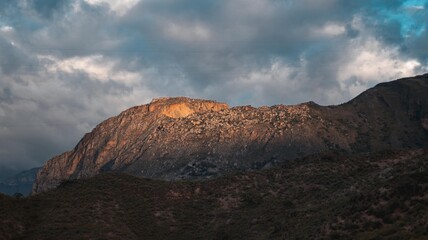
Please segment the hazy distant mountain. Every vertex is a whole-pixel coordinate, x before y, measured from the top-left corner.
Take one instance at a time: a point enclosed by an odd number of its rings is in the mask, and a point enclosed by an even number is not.
[[[5,194],[12,195],[16,193],[20,193],[24,195],[25,196],[30,194],[32,189],[33,183],[34,183],[37,172],[40,168],[32,168],[34,169],[27,170],[20,173],[3,181],[0,182],[0,192]]]
[[[48,161],[38,174],[33,190],[36,193],[55,187],[65,180],[91,177],[104,172],[122,172],[144,177],[175,180],[174,179],[204,178],[242,170],[267,168],[303,156],[334,150],[349,153],[370,153],[391,149],[428,147],[428,74],[381,84],[368,90],[349,102],[338,106],[320,106],[312,102],[291,106],[278,105],[270,107],[255,108],[248,106],[230,108],[225,104],[212,101],[184,98],[165,98],[153,100],[150,104],[134,107],[99,124],[92,132],[85,135],[75,148]]]

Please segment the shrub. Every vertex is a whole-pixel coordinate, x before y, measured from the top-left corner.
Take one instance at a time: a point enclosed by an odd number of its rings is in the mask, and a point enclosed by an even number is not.
[[[19,192],[15,193],[14,192],[13,197],[15,197],[17,199],[19,199],[23,197],[23,194]]]
[[[255,193],[247,193],[242,196],[242,200],[241,200],[244,206],[251,207],[255,207],[261,204],[262,200],[261,196]]]

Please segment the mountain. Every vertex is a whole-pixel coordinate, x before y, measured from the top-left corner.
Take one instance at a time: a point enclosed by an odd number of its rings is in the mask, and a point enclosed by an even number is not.
[[[286,162],[282,165],[263,170],[245,172],[206,180],[190,181],[164,181],[141,178],[121,173],[102,173],[88,179],[71,180],[64,182],[56,189],[19,199],[0,195],[0,239],[199,239],[424,239],[428,238],[428,149],[413,149],[351,156],[343,152],[334,152],[313,155]]]
[[[392,149],[419,148],[428,146],[428,74],[377,85],[348,102],[337,106],[320,106],[312,102],[291,106],[279,105],[255,108],[250,106],[230,107],[226,104],[213,101],[184,98],[166,98],[156,99],[148,104],[131,108],[101,123],[91,132],[85,135],[73,150],[64,153],[48,161],[38,173],[33,189],[33,193],[39,193],[58,186],[63,181],[73,179],[88,178],[104,172],[121,172],[143,177],[172,180],[203,178],[220,175],[243,170],[268,168],[304,156],[333,150],[348,153],[372,153]]]
[[[40,168],[32,168],[32,169],[24,171],[12,177],[8,178],[0,183],[0,192],[5,194],[12,195],[16,193],[20,193],[26,196],[30,194],[31,193],[33,184],[35,180],[36,176],[37,173]]]

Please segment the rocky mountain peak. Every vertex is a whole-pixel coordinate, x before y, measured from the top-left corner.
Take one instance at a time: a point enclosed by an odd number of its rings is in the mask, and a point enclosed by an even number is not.
[[[382,84],[368,90],[350,102],[335,106],[320,106],[313,102],[309,102],[291,106],[280,105],[259,107],[243,106],[229,108],[227,104],[209,100],[193,99],[182,97],[155,99],[148,104],[131,108],[101,123],[90,133],[86,134],[74,149],[49,160],[38,173],[33,189],[34,194],[55,187],[65,180],[91,177],[103,172],[124,172],[138,176],[171,180],[194,178],[204,178],[221,175],[230,172],[264,168],[272,166],[307,155],[337,150],[350,153],[358,152],[363,153],[387,150],[428,146],[428,99],[426,95],[428,91],[428,76],[424,75]]]

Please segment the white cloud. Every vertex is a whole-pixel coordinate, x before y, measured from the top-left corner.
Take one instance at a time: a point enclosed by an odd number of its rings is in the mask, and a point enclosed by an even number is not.
[[[405,9],[411,11],[421,11],[425,10],[425,7],[424,6],[420,6],[416,5],[414,6],[406,6]]]
[[[420,74],[428,70],[428,67],[422,65],[417,59],[407,58],[401,55],[397,47],[393,47],[383,44],[373,37],[366,38],[362,38],[354,39],[348,47],[348,61],[339,67],[337,78],[341,85],[344,91],[349,91],[351,96],[355,96],[365,90],[373,84],[388,80],[392,80],[404,77]],[[350,80],[353,83],[349,85]]]
[[[2,26],[1,28],[0,26],[0,31],[3,32],[8,33],[6,32],[11,32],[15,29],[13,27],[9,26]]]
[[[346,31],[346,29],[344,25],[339,23],[326,23],[325,25],[320,28],[317,28],[313,30],[313,35],[319,37],[329,37],[341,35],[345,33]]]
[[[163,31],[165,36],[170,39],[180,41],[186,42],[205,41],[211,39],[211,33],[209,28],[205,25],[199,22],[186,22],[172,21],[168,21],[163,24]]]
[[[107,4],[112,12],[116,13],[117,15],[121,16],[125,14],[137,4],[140,0],[84,0],[89,4],[94,5],[98,5]]]
[[[99,81],[103,82],[114,81],[128,86],[132,86],[136,84],[140,81],[142,77],[141,73],[124,70],[118,67],[119,62],[99,55],[92,55],[90,56],[78,57],[74,57],[66,59],[59,59],[52,56],[39,56],[39,60],[40,59],[45,62],[47,69],[52,72],[56,72],[59,71],[71,74],[72,73],[82,73],[86,74],[90,79]]]
[[[354,77],[359,79],[365,82],[377,79],[380,81],[387,79],[396,78],[415,75],[417,70],[422,64],[415,59],[401,59],[397,49],[381,45],[378,41],[372,39],[364,44],[359,46],[352,45],[350,49],[352,53],[352,60],[344,66],[340,67],[338,78],[341,81]]]

